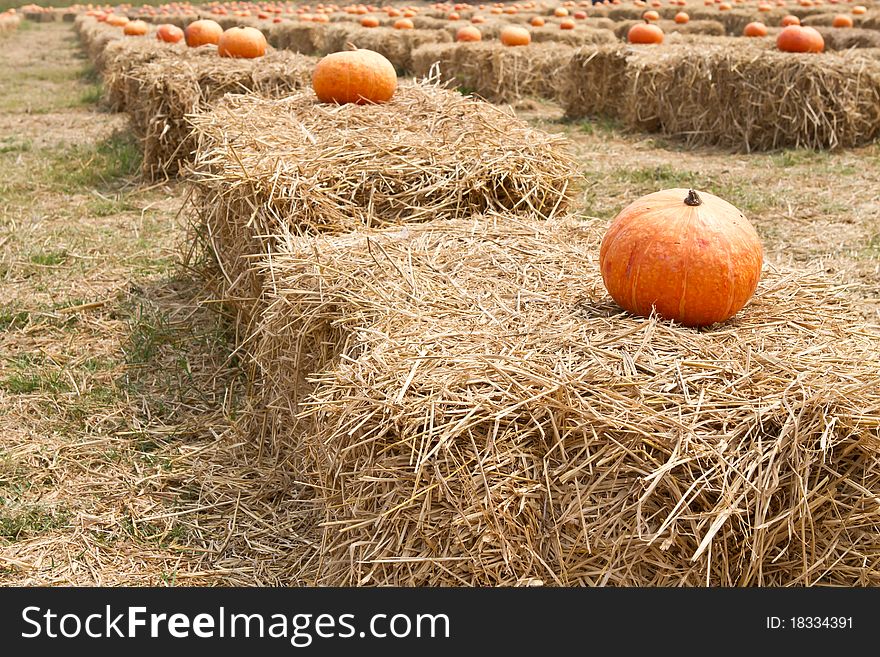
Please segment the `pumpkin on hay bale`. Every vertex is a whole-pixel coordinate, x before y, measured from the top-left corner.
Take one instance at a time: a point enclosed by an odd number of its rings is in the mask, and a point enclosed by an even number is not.
[[[751,303],[727,323],[699,330],[625,314],[608,297],[598,271],[600,222],[561,218],[545,223],[504,214],[341,235],[288,236],[262,264],[268,292],[263,320],[253,338],[263,412],[251,418],[294,454],[287,461],[314,495],[315,525],[323,528],[317,585],[454,585],[787,586],[880,584],[880,399],[877,327],[868,326],[842,286],[815,273],[767,268]]]
[[[189,207],[208,247],[220,265],[219,294],[249,314],[261,295],[261,282],[254,273],[255,257],[272,252],[275,241],[287,234],[322,232],[342,233],[369,227],[457,218],[493,208],[550,217],[568,206],[576,171],[563,138],[532,129],[508,111],[426,82],[401,84],[389,101],[378,104],[324,104],[310,91],[275,100],[246,96],[228,96],[213,109],[190,117],[199,146],[189,176],[193,193]]]

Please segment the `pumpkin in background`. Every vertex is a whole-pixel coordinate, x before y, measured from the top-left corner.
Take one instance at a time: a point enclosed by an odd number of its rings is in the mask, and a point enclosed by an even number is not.
[[[139,20],[129,21],[123,28],[124,34],[128,36],[143,36],[147,34],[149,27],[145,21]]]
[[[261,31],[252,27],[239,26],[231,28],[223,32],[218,42],[218,54],[222,57],[245,58],[249,59],[265,56],[267,48],[267,40]]]
[[[566,18],[561,20],[559,25],[560,29],[565,30],[571,30],[575,29],[576,25],[573,19]]]
[[[107,15],[107,17],[105,22],[110,25],[118,27],[123,27],[130,21],[127,17],[114,14]]]
[[[378,18],[371,16],[364,16],[360,21],[361,27],[374,28],[379,26],[379,22]]]
[[[456,41],[461,42],[477,42],[482,40],[482,34],[478,28],[468,25],[459,29],[456,34]]]
[[[674,19],[675,23],[681,24],[685,24],[689,22],[689,15],[684,12],[680,12],[675,15]]]
[[[177,43],[184,39],[184,31],[180,28],[171,24],[160,24],[157,29],[156,36],[158,40],[170,43]]]
[[[778,34],[776,42],[777,47],[780,51],[798,53],[820,53],[824,51],[824,40],[821,34],[816,30],[810,26],[805,27],[798,25],[791,25],[786,27]]]
[[[800,20],[797,16],[791,15],[786,15],[781,19],[780,24],[783,28],[791,25],[800,25]]]
[[[223,28],[215,21],[208,19],[201,19],[189,24],[184,30],[186,43],[191,47],[196,47],[211,44],[216,45],[219,41],[223,33]]]
[[[758,21],[747,23],[743,31],[743,35],[747,37],[762,37],[767,36],[768,30],[765,24]]]
[[[530,44],[531,40],[531,34],[527,29],[519,26],[508,25],[501,29],[499,36],[501,43],[506,46],[524,46]]]
[[[535,16],[530,20],[530,24],[535,27],[540,27],[545,25],[545,20],[543,17],[539,16]]]
[[[312,81],[313,89],[321,102],[350,103],[380,103],[389,100],[397,89],[397,74],[391,62],[379,53],[364,49],[358,49],[329,54],[320,60],[314,69]]]
[[[763,251],[760,239],[751,223],[731,204],[711,194],[684,189],[668,189],[641,197],[621,211],[614,220],[602,240],[599,257],[601,274],[607,290],[618,305],[633,314],[648,317],[654,308],[658,315],[686,326],[703,326],[726,320],[736,314],[753,295],[760,277],[763,260]]]
[[[414,25],[412,21],[408,18],[400,18],[393,23],[393,27],[396,29],[414,29]]]
[[[836,28],[850,28],[854,26],[853,20],[850,16],[843,14],[838,14],[833,19],[832,26]]]
[[[658,11],[650,10],[643,13],[642,18],[647,21],[652,21],[650,22],[658,21],[660,17]]]
[[[630,28],[627,34],[627,42],[635,44],[659,44],[663,42],[664,38],[664,34],[661,28],[653,24],[647,23],[637,23]]]

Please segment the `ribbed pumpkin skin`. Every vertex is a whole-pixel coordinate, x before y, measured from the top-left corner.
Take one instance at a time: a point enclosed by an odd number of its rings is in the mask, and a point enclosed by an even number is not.
[[[751,223],[732,205],[710,193],[696,192],[702,203],[696,207],[685,204],[690,191],[686,189],[668,189],[644,196],[628,206],[617,215],[605,235],[600,248],[600,269],[607,290],[618,305],[636,315],[649,316],[653,307],[660,316],[687,326],[697,327],[727,320],[738,312],[754,294],[761,273],[763,252],[760,239]]]
[[[397,74],[389,60],[379,53],[364,49],[329,54],[319,61],[314,70],[312,82],[313,89],[321,102],[352,103],[360,104],[385,102],[392,97],[397,87]]]

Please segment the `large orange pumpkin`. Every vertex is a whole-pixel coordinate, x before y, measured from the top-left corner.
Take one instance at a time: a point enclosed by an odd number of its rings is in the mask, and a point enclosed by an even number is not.
[[[312,81],[313,89],[321,102],[350,103],[379,103],[387,101],[392,97],[397,87],[397,74],[389,60],[379,53],[364,49],[358,49],[329,54],[320,60],[314,69]]]
[[[223,32],[218,42],[218,54],[222,57],[245,58],[249,59],[265,56],[267,48],[267,40],[261,31],[252,27],[240,26],[231,28]]]
[[[508,46],[522,46],[530,44],[531,40],[531,34],[526,28],[512,25],[507,25],[499,32],[499,38],[503,45]]]
[[[215,21],[208,19],[201,19],[189,24],[184,31],[187,45],[191,47],[196,47],[209,44],[217,45],[223,33],[223,28]]]
[[[170,43],[177,43],[184,39],[184,33],[182,29],[172,24],[162,24],[158,26],[156,34],[158,40]]]
[[[627,34],[627,42],[635,44],[659,44],[663,42],[664,38],[664,34],[661,28],[656,25],[648,23],[637,23],[630,28]]]
[[[753,295],[761,274],[763,251],[760,239],[750,222],[731,204],[711,194],[684,189],[668,189],[644,196],[623,209],[613,221],[602,241],[599,256],[601,274],[607,290],[618,305],[636,315],[649,316],[653,309],[663,318],[688,326],[703,326],[726,320],[738,312]]]
[[[786,27],[778,34],[776,44],[778,49],[785,52],[804,53],[821,53],[824,49],[824,40],[821,34],[813,28],[808,26],[792,25]]]

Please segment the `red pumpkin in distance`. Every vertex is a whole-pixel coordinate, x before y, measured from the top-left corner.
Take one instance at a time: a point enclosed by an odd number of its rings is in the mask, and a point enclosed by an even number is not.
[[[654,309],[660,317],[688,326],[704,326],[727,320],[738,312],[753,295],[761,274],[763,251],[760,239],[751,223],[733,205],[709,193],[677,188],[652,193],[633,202],[617,215],[602,240],[599,257],[601,274],[607,290],[617,304],[630,313],[647,317]]]
[[[216,45],[219,41],[223,33],[223,28],[215,21],[208,19],[201,19],[189,24],[184,31],[187,45],[191,47],[198,47],[203,45],[212,44]]]
[[[780,51],[796,53],[820,53],[824,51],[824,40],[821,34],[813,28],[808,26],[792,25],[786,27],[778,34],[776,42],[777,47]]]
[[[385,102],[391,99],[397,89],[397,74],[391,62],[385,56],[370,50],[359,49],[329,54],[320,60],[313,71],[312,84],[314,92],[320,101],[326,103],[334,102],[339,104],[352,103],[360,104]]]
[[[648,23],[639,23],[632,26],[627,33],[627,42],[634,44],[661,44],[664,39],[664,34],[660,27],[656,25]]]

